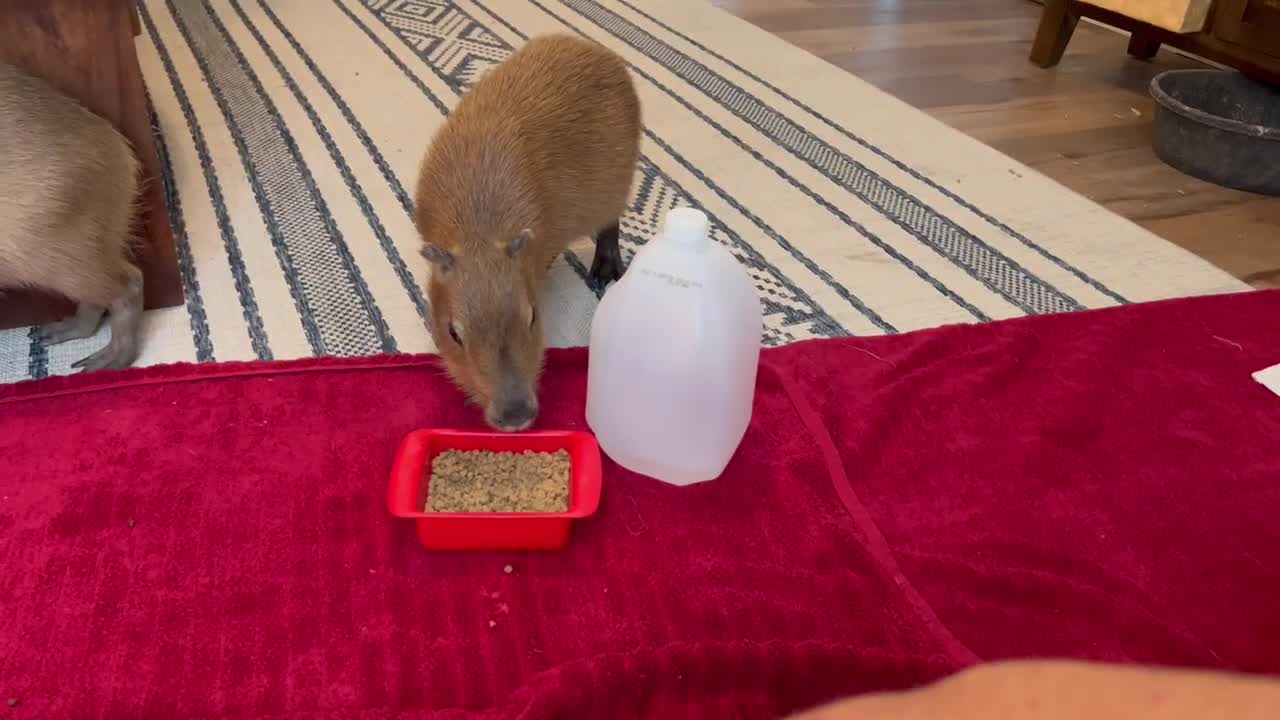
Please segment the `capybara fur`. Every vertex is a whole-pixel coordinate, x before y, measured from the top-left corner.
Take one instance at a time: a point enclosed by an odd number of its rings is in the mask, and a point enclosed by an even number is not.
[[[513,432],[530,427],[538,413],[537,386],[544,359],[543,319],[539,307],[548,266],[578,237],[593,236],[597,242],[591,277],[599,288],[621,276],[622,262],[618,242],[619,220],[628,202],[639,155],[642,126],[639,101],[624,61],[599,44],[566,35],[538,36],[486,74],[465,94],[433,139],[422,164],[416,195],[416,223],[423,239],[422,254],[433,263],[428,288],[431,330],[448,372],[471,400],[483,408],[490,427]]]
[[[74,364],[84,370],[129,366],[137,358],[142,307],[142,273],[132,260],[131,243],[139,186],[139,163],[128,141],[108,122],[41,79],[0,62],[0,289],[34,288],[66,296],[77,303],[75,314],[44,329],[48,341],[55,343],[93,335],[109,311],[111,339],[104,347]]]

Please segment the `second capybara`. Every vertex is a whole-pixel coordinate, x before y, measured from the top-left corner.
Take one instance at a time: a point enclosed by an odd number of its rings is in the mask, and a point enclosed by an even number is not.
[[[73,364],[83,370],[126,367],[138,356],[143,302],[143,276],[132,255],[132,238],[140,184],[140,164],[129,142],[109,123],[45,81],[11,65],[0,63],[0,289],[33,288],[60,294],[78,303],[74,315],[44,329],[50,343],[92,336],[108,314],[112,336],[104,347]]]

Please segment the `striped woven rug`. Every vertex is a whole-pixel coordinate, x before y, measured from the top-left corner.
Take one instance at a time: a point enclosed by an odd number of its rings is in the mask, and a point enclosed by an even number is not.
[[[431,351],[422,286],[428,268],[417,252],[410,205],[417,164],[432,132],[471,83],[534,34],[574,32],[612,47],[629,62],[642,99],[646,128],[632,207],[623,224],[624,254],[652,238],[664,212],[677,205],[699,206],[713,218],[714,234],[750,269],[764,303],[768,346],[817,337],[901,332],[926,327],[1243,289],[1233,278],[868,85],[714,8],[693,0],[143,0],[138,49],[154,112],[186,291],[186,306],[147,313],[142,364]],[[584,345],[596,297],[583,279],[592,247],[585,237],[552,269],[544,315],[551,346]],[[25,329],[0,333],[0,382],[56,374],[106,340],[106,329],[93,339],[47,348]]]

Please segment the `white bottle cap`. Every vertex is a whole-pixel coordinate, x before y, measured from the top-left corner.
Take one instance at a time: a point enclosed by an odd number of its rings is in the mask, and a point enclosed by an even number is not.
[[[694,208],[684,207],[679,207],[667,212],[664,223],[664,236],[675,244],[692,249],[701,250],[709,244],[709,221],[707,215],[701,211]]]

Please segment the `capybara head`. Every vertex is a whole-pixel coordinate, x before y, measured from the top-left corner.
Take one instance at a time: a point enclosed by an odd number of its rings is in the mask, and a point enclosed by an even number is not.
[[[537,385],[543,364],[544,346],[538,303],[540,287],[528,256],[533,230],[524,229],[496,233],[482,239],[435,237],[423,245],[422,253],[433,265],[428,291],[431,308],[430,328],[449,374],[470,399],[484,410],[486,422],[495,429],[516,432],[530,427],[538,414]]]

